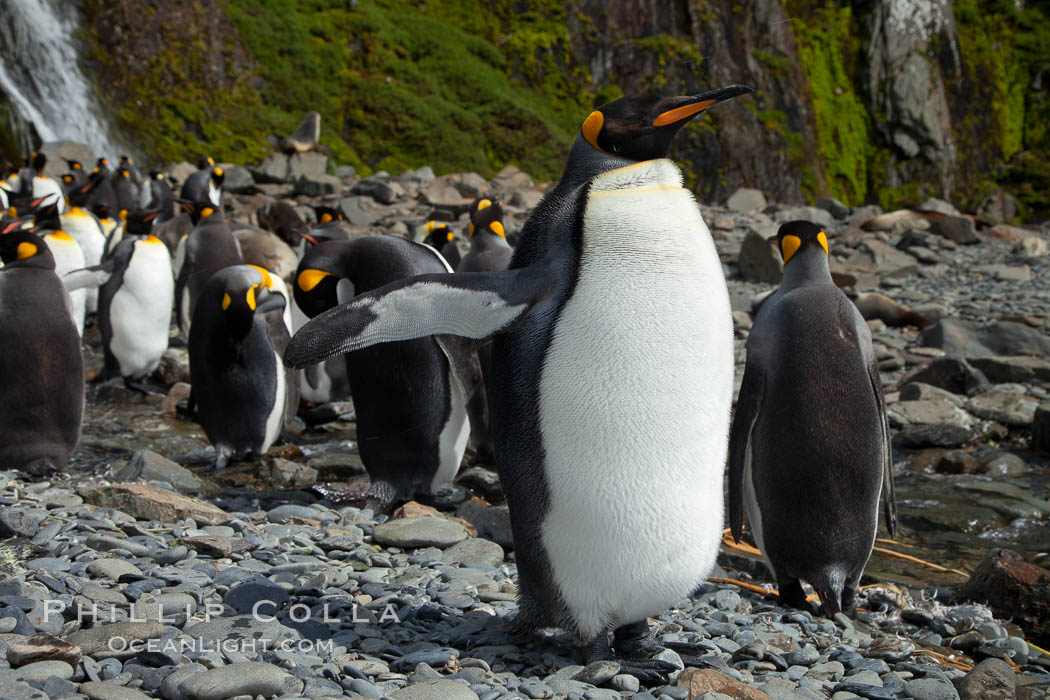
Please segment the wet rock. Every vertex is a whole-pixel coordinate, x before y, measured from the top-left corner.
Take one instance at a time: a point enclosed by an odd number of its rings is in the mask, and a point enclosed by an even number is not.
[[[461,524],[440,518],[428,516],[389,521],[377,526],[373,529],[373,539],[379,543],[392,546],[409,548],[430,547],[446,548],[467,538],[467,531]]]
[[[509,512],[506,507],[491,507],[469,502],[457,508],[456,516],[471,522],[476,529],[478,536],[493,541],[505,550],[512,550],[514,547],[511,529]]]
[[[118,509],[143,520],[157,520],[165,522],[175,522],[188,518],[208,524],[218,524],[230,518],[229,514],[212,504],[147,485],[131,484],[94,487],[88,488],[81,494],[87,502],[100,507],[109,507]]]
[[[936,464],[935,469],[938,473],[953,474],[970,474],[977,473],[980,467],[980,463],[974,454],[958,450],[952,450],[942,455]]]
[[[69,643],[80,648],[85,656],[89,656],[96,660],[107,658],[126,658],[134,655],[138,652],[130,648],[132,642],[158,638],[164,633],[164,627],[159,621],[145,621],[141,622],[122,622],[98,625],[71,633],[65,638]]]
[[[774,284],[778,284],[783,276],[783,261],[775,242],[768,241],[760,234],[754,231],[749,231],[741,246],[738,262],[741,274],[744,279]]]
[[[201,480],[189,470],[174,462],[150,450],[140,450],[134,454],[127,464],[115,472],[113,478],[118,481],[131,481],[139,479],[147,481],[158,481],[170,484],[179,492],[187,494],[199,493],[202,484]]]
[[[992,609],[996,616],[1017,621],[1027,632],[1033,635],[1036,644],[1044,646],[1050,641],[1050,570],[1026,562],[1018,553],[1003,549],[991,549],[956,597],[961,601],[986,602]]]
[[[979,243],[980,239],[976,234],[973,221],[965,217],[951,216],[945,216],[930,222],[930,231],[935,234],[959,244],[972,244]]]
[[[970,358],[970,363],[985,374],[990,381],[998,383],[1029,383],[1035,379],[1050,382],[1050,360],[1030,356],[1020,355],[1016,356],[977,357]]]
[[[62,639],[44,634],[40,634],[10,641],[7,653],[7,661],[15,668],[40,661],[62,661],[74,667],[80,660],[82,656],[81,648]]]
[[[958,426],[941,424],[937,425],[922,425],[918,424],[904,427],[893,436],[893,445],[899,447],[915,448],[938,447],[960,447],[972,441],[975,437],[969,429]]]
[[[1015,673],[1004,660],[991,658],[980,662],[964,677],[956,682],[956,686],[961,700],[1016,700],[1017,682]]]
[[[307,488],[317,482],[318,473],[316,469],[287,460],[278,458],[266,460],[262,474],[263,478],[275,488],[284,489],[294,489]]]
[[[995,450],[990,453],[982,456],[980,460],[979,471],[994,478],[1005,477],[1011,478],[1021,476],[1028,470],[1025,461],[1017,455],[999,450]]]
[[[450,564],[469,563],[478,563],[490,566],[499,566],[504,560],[504,549],[499,545],[483,538],[469,538],[451,546],[442,554],[442,561]]]
[[[676,686],[686,690],[689,698],[700,698],[706,693],[720,693],[739,700],[768,700],[769,696],[765,693],[751,687],[746,684],[711,669],[700,669],[691,667],[680,673]]]
[[[767,204],[766,198],[760,190],[749,188],[739,188],[726,200],[726,207],[732,211],[743,213],[749,213],[755,211],[759,211],[766,208]]]
[[[922,383],[957,394],[966,395],[977,391],[988,386],[989,382],[985,375],[963,359],[942,357],[931,360],[908,373],[898,382],[902,387],[913,382]]]
[[[971,430],[974,425],[974,419],[965,411],[952,405],[938,401],[902,401],[888,407],[887,414],[891,424],[897,427],[901,427],[909,425],[946,425]]]
[[[998,422],[1004,425],[1016,427],[1024,427],[1032,424],[1038,401],[1026,395],[1000,389],[992,389],[972,398],[967,401],[967,409],[976,416]]]
[[[920,381],[912,381],[907,384],[903,385],[900,390],[900,401],[917,401],[921,400],[946,402],[957,407],[962,408],[964,403],[964,398],[951,392]]]
[[[953,318],[945,318],[920,333],[920,343],[925,346],[943,349],[948,356],[972,358],[1029,354],[1050,356],[1050,338],[1033,328],[1016,322],[1000,321],[985,325]]]
[[[287,672],[272,664],[259,662],[241,662],[208,670],[203,673],[190,675],[178,685],[178,691],[181,697],[187,700],[221,700],[244,695],[269,697],[283,694],[285,683],[292,678]]]

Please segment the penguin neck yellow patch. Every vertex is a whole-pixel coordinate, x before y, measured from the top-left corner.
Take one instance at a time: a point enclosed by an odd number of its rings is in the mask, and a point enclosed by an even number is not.
[[[147,243],[155,244],[159,244],[163,245],[162,241],[153,234],[149,234],[144,241]]]
[[[21,242],[17,247],[16,251],[18,260],[23,260],[31,257],[37,254],[38,250],[37,246],[30,242]]]
[[[222,300],[222,308],[224,311],[228,309],[232,301],[228,293],[225,293]]]
[[[830,255],[829,251],[829,247],[828,240],[826,234],[822,231],[820,231],[817,236],[818,241],[825,251],[826,255]]]
[[[793,235],[787,235],[783,237],[781,244],[781,249],[785,264],[791,259],[800,247],[802,242],[800,237]]]
[[[305,292],[309,292],[321,282],[321,280],[328,276],[333,276],[332,273],[315,269],[306,269],[301,272],[297,279],[297,283],[301,290]]]
[[[693,116],[715,103],[715,100],[707,100],[700,102],[687,105],[669,110],[659,115],[653,122],[653,127],[659,127],[672,124]]]
[[[475,225],[471,222],[468,227],[468,236],[472,238],[475,232]]]
[[[447,239],[450,243],[453,240],[454,236],[454,234],[450,231],[447,235]]]
[[[585,140],[593,147],[601,151],[603,150],[597,143],[598,136],[602,129],[604,122],[604,116],[602,112],[596,110],[589,115],[584,122],[581,128],[581,132]]]
[[[74,239],[67,233],[61,230],[57,230],[52,233],[48,235],[48,238],[65,242],[73,242]]]
[[[501,237],[506,238],[505,233],[504,227],[500,221],[493,221],[489,227],[492,232]]]
[[[259,272],[261,276],[262,280],[261,284],[265,285],[266,289],[272,289],[273,281],[270,272],[264,268],[254,265],[248,265]]]

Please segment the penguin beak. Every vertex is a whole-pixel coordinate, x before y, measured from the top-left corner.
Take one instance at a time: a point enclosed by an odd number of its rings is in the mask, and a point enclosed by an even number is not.
[[[716,103],[753,92],[752,88],[742,85],[733,85],[689,97],[671,98],[675,105],[659,114],[653,121],[652,126],[659,127],[675,124],[681,125],[685,121],[694,117]]]
[[[257,305],[255,311],[259,313],[263,313],[275,310],[283,310],[287,302],[282,294],[266,293],[260,300]]]
[[[312,245],[316,245],[320,242],[315,237],[309,234],[300,232],[297,234]]]

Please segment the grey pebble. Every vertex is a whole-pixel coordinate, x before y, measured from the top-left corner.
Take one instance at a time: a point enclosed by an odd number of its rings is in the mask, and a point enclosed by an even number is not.
[[[267,697],[282,694],[286,680],[292,678],[287,672],[271,664],[259,662],[248,662],[228,665],[189,675],[177,685],[178,700],[224,700],[238,695],[263,696]]]
[[[916,700],[959,700],[959,695],[957,690],[950,682],[932,678],[924,678],[908,681],[905,685],[905,692],[907,696]]]
[[[80,685],[79,691],[85,695],[91,700],[149,700],[149,696],[139,690],[107,682],[88,682]]]

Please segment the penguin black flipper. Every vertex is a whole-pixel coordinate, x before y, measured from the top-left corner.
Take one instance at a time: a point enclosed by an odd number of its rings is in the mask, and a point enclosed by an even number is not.
[[[729,511],[731,532],[735,541],[740,542],[744,517],[744,477],[750,466],[751,452],[750,445],[752,431],[760,412],[764,390],[764,375],[755,362],[745,373],[736,404],[729,439],[728,480]]]
[[[542,268],[533,267],[489,273],[428,274],[412,277],[359,296],[351,302],[324,312],[299,329],[288,346],[283,360],[290,366],[300,368],[322,361],[336,354],[362,349],[380,343],[446,334],[479,340],[507,330],[522,319],[533,305],[545,298],[553,286]]]
[[[869,378],[871,382],[882,424],[883,464],[882,500],[886,527],[891,537],[896,535],[898,522],[897,506],[895,496],[895,488],[893,479],[891,438],[877,363],[872,359],[868,366]]]

